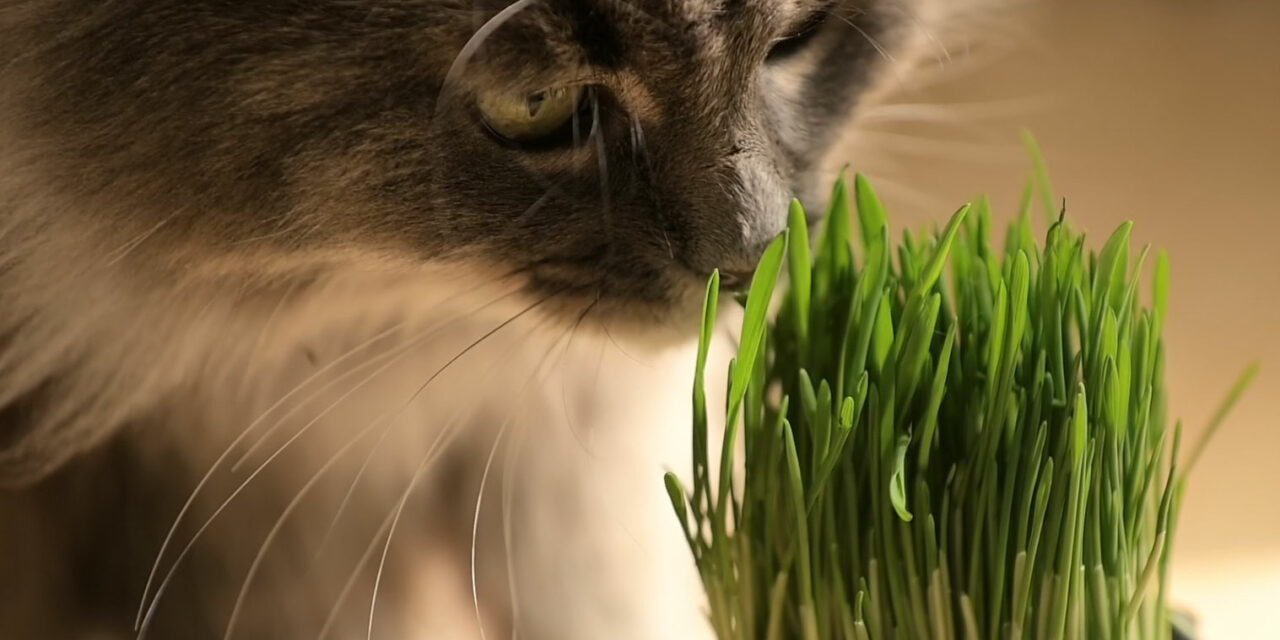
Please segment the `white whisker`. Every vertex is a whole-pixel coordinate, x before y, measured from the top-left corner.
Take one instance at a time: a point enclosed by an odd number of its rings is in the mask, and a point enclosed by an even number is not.
[[[276,420],[237,460],[231,467],[232,472],[238,471],[239,467],[290,417],[338,383],[347,379],[387,358],[398,358],[418,347],[421,343],[445,329],[518,293],[519,288],[510,290],[482,305],[442,323],[434,324],[423,333],[407,341],[399,347],[374,357],[356,366],[340,375],[309,395]],[[342,361],[353,355],[353,350],[326,365],[315,372],[264,412],[263,417],[275,410],[303,387],[334,368]],[[402,328],[405,323],[400,323],[357,346],[355,350],[361,350],[370,344],[386,337]]]
[[[378,364],[394,358],[418,345],[419,339],[415,339],[377,355],[345,371],[336,378],[325,383],[308,395],[297,402],[286,412],[276,417],[275,421],[242,453],[230,467],[232,473],[238,472],[242,465],[257,452],[260,447],[282,426],[302,409],[329,391],[335,386]],[[336,368],[338,364],[372,344],[391,336],[395,332],[403,328],[404,323],[400,323],[366,341],[340,358],[328,363],[306,379],[264,412],[264,416],[273,412],[297,392],[324,374]],[[421,337],[428,337],[435,332],[430,332]]]
[[[105,266],[109,267],[118,263],[139,246],[163,227],[179,215],[183,211],[179,210],[170,214],[120,247],[120,248],[108,254]]]
[[[251,353],[262,353],[268,337],[276,322],[292,297],[302,285],[300,281],[294,281],[284,292],[264,321],[256,339]],[[247,395],[253,376],[244,375],[240,388],[240,395]],[[360,344],[351,350],[361,349]],[[305,379],[300,385],[306,383]],[[253,365],[252,361],[249,366]]]
[[[872,46],[883,59],[896,66],[897,61],[893,55],[889,53],[888,49],[853,21],[837,13],[829,14],[837,18],[855,30]]]
[[[940,68],[943,67],[952,60],[952,55],[946,46],[937,36],[935,32],[931,29],[917,16],[915,12],[907,12],[906,14],[908,19],[914,26],[926,39],[932,43],[937,50],[935,54],[935,59]]]
[[[338,613],[347,599],[361,572],[369,562],[378,546],[378,540],[385,538],[385,544],[389,544],[403,506],[404,501],[421,476],[457,436],[462,412],[460,408],[445,424],[433,441],[419,463],[395,508],[388,512],[383,521],[356,563],[334,602],[316,640],[324,640],[338,618]],[[370,604],[370,633],[372,629],[372,617],[379,584],[375,581],[374,590]],[[378,579],[380,581],[384,563],[387,558],[387,549],[383,548],[383,557],[378,568]],[[408,406],[422,389],[418,389],[404,406]],[[403,410],[398,410],[393,417],[398,415]]]
[[[609,250],[613,251],[614,231],[612,217],[610,175],[608,169],[608,152],[603,130],[600,120],[600,109],[596,93],[592,92],[591,96],[592,106],[591,110],[592,120],[591,129],[588,138],[595,141],[598,169],[599,185],[604,226],[605,237],[609,244]]]
[[[358,484],[369,466],[373,458],[391,432],[390,423],[381,432],[378,439],[365,457],[349,485],[325,533],[317,547],[317,556],[322,552],[334,532],[341,517],[350,503]],[[481,373],[477,380],[477,385],[484,386],[497,371],[508,363],[501,359],[495,359],[493,363]],[[451,423],[459,419],[466,405],[459,405],[446,423]],[[525,334],[532,334],[537,325]]]
[[[641,366],[648,368],[652,368],[652,364],[642,360],[630,353],[621,346],[614,337],[608,327],[607,319],[602,316],[599,320],[599,325],[605,334],[608,340],[617,351],[631,361]]]
[[[258,425],[280,407],[330,368],[338,366],[342,362],[381,338],[384,334],[379,334],[353,348],[326,366],[309,376],[265,410],[240,433],[215,460],[198,482],[180,509],[162,542],[147,578],[135,621],[134,630],[139,632],[139,638],[143,636],[142,627],[144,614],[147,608],[147,598],[164,556],[178,528],[198,496],[217,470]],[[387,333],[399,327],[392,327]]]
[[[518,13],[532,5],[535,0],[517,0],[496,14],[481,26],[465,44],[455,57],[443,81],[441,90],[437,96],[436,109],[437,116],[445,101],[448,92],[455,84],[468,63],[489,36]],[[433,122],[440,120],[433,117]]]
[[[375,379],[392,366],[398,363],[408,351],[402,351],[394,358],[387,362],[346,392],[341,395],[295,433],[252,471],[219,505],[197,530],[178,554],[170,568],[161,581],[139,627],[138,640],[144,637],[162,596],[182,562],[205,532],[225,509],[241,494],[266,467],[329,413],[357,391]]]
[[[367,565],[377,547],[377,542],[386,535],[392,523],[394,512],[393,510],[386,515],[351,572],[335,600],[317,636],[316,640],[323,640],[328,634],[338,619],[338,615],[356,582],[360,573]]]
[[[370,602],[367,637],[371,640],[375,616],[377,597],[390,545],[405,504],[414,487],[427,467],[425,458],[416,470],[400,499],[388,533],[376,574]],[[480,344],[552,297],[553,293],[536,301],[498,325],[467,346],[427,379],[411,396],[396,414],[396,418],[444,371]]]
[[[223,635],[223,640],[230,640],[251,584],[261,565],[271,544],[279,533],[288,517],[301,503],[303,499],[325,474],[330,469],[358,442],[371,432],[376,423],[371,422],[337,451],[316,471],[312,475],[286,506],[276,520],[261,544],[259,549],[252,562],[236,598]]]
[[[367,639],[371,640],[375,616],[378,594],[391,542],[408,499],[430,464],[443,449],[437,450],[436,445],[442,441],[438,437],[427,456],[425,456],[413,473],[408,484],[397,501],[382,550],[374,581],[369,607]],[[449,433],[448,441],[452,440],[453,435],[457,432],[456,426],[450,425],[442,435]]]
[[[527,220],[535,214],[561,190],[558,184],[553,184],[519,216],[515,218],[515,223],[520,223]]]
[[[511,626],[511,640],[517,640],[520,626],[520,613],[518,591],[515,576],[515,563],[514,546],[512,542],[512,512],[517,456],[523,443],[522,432],[517,432],[512,444],[509,446],[508,457],[504,464],[505,473],[502,490],[502,517],[504,552],[506,561],[508,589],[510,602]]]
[[[986,119],[998,120],[1016,115],[1024,115],[1029,111],[1046,106],[1049,101],[1044,98],[1015,99],[945,103],[901,102],[869,105],[857,113],[855,122],[860,125],[891,123],[919,123],[939,125],[963,125]]]
[[[478,491],[471,534],[470,573],[472,596],[477,623],[482,640],[486,638],[478,593],[478,584],[476,568],[477,552],[477,540],[482,502],[494,458],[501,442],[505,436],[515,415],[515,411],[510,411],[504,420],[486,461]],[[504,545],[507,556],[508,584],[513,608],[512,633],[514,638],[518,627],[514,611],[517,597],[513,574],[513,567],[511,558],[509,485],[508,480],[512,475],[508,459],[507,475],[504,479],[503,492],[503,511]],[[547,363],[561,341],[567,336],[572,341],[572,328],[554,341],[540,359],[519,392],[519,397],[523,399],[535,380],[545,380],[550,374],[551,366],[543,374],[542,369]],[[514,450],[508,455],[514,457]],[[587,311],[593,306],[588,304]]]
[[[477,624],[481,640],[487,640],[478,594],[478,582],[476,573],[477,540],[482,503],[493,461],[510,425],[510,417],[502,425],[491,448],[484,466],[478,490],[472,525],[470,551],[470,576],[472,597]]]
[[[565,357],[572,348],[573,340],[582,322],[598,303],[598,298],[586,306],[569,332],[567,343],[558,360],[558,364],[561,368],[562,373],[560,381],[561,393],[560,393],[562,408],[564,412],[568,429],[583,451],[594,457],[589,448],[583,440],[575,427],[573,415],[568,403],[566,385],[562,365]]]
[[[865,129],[858,132],[859,136],[873,144],[877,151],[904,154],[920,157],[961,161],[969,163],[978,162],[1002,163],[1018,161],[1020,148],[1011,144],[979,143],[957,140],[950,140],[927,136],[918,136],[907,133]]]
[[[202,535],[215,520],[254,479],[273,461],[316,424],[353,394],[371,382],[388,369],[401,361],[410,350],[400,350],[392,358],[339,397],[303,426],[247,476],[204,522],[179,553],[157,589],[138,626],[138,640],[145,637],[147,627],[156,610],[161,596],[172,579],[181,563],[190,552]],[[232,449],[228,448],[202,480],[193,494],[199,490]],[[442,326],[438,325],[425,330],[424,335],[415,339],[422,339],[440,330]],[[512,294],[507,293],[487,303],[473,313],[498,302]],[[194,500],[194,494],[179,516],[179,520]],[[463,315],[445,324],[452,324],[467,316]],[[249,432],[248,428],[240,437],[242,438]],[[173,530],[178,526],[176,520]],[[162,552],[167,545],[162,545]]]

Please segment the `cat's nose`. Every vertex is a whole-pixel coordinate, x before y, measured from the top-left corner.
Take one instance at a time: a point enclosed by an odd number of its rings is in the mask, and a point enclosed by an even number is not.
[[[742,291],[747,289],[750,285],[760,259],[781,230],[776,224],[759,224],[752,229],[750,234],[739,240],[740,244],[727,250],[722,253],[717,265],[720,275],[720,287],[728,291]]]

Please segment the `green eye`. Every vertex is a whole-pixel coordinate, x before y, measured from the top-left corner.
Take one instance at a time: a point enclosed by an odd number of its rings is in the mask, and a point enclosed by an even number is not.
[[[495,133],[504,138],[518,142],[531,142],[555,133],[571,120],[579,108],[584,93],[583,86],[565,86],[552,88],[530,94],[505,93],[501,92],[482,93],[477,100],[477,106],[487,126]]]

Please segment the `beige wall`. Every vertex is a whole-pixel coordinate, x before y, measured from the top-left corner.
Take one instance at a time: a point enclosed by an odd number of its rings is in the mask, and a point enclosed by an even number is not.
[[[1167,331],[1171,412],[1185,419],[1193,438],[1244,363],[1261,359],[1264,371],[1202,460],[1187,496],[1175,555],[1176,595],[1197,609],[1210,640],[1280,639],[1280,422],[1280,236],[1280,0],[1059,0],[1037,9],[1016,24],[995,30],[1009,47],[996,54],[963,56],[951,50],[951,80],[894,97],[893,102],[980,103],[946,109],[959,122],[946,125],[868,123],[866,127],[893,133],[861,135],[845,154],[856,168],[878,178],[901,223],[938,219],[979,190],[987,190],[1006,214],[1016,201],[1026,165],[1017,140],[1019,126],[1029,126],[1043,145],[1057,191],[1067,197],[1072,217],[1099,241],[1124,219],[1135,220],[1135,241],[1169,249],[1173,265],[1173,307]]]

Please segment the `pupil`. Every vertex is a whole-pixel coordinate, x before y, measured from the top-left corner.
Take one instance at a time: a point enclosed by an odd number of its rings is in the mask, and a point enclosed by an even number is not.
[[[529,96],[527,103],[528,114],[530,119],[535,119],[548,98],[546,91],[542,91]]]

